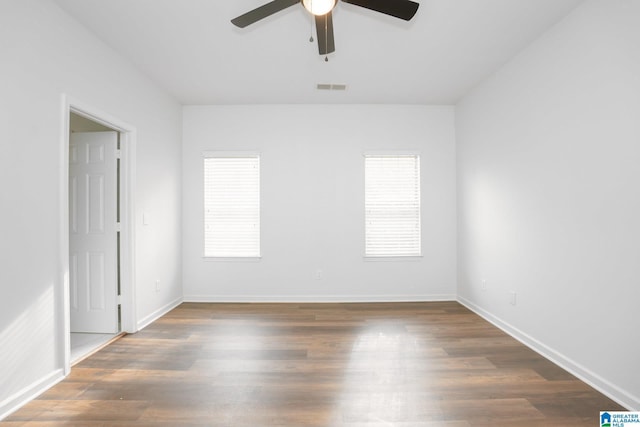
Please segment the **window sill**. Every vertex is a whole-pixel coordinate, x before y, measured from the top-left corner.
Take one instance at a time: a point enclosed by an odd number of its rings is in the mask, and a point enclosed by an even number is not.
[[[206,262],[229,262],[256,263],[261,261],[262,256],[256,257],[221,257],[203,256],[202,259]]]
[[[425,258],[421,255],[413,255],[411,256],[363,256],[363,260],[366,262],[418,262]]]

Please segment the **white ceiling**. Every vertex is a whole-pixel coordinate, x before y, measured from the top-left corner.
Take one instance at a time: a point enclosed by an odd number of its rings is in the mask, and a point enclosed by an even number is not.
[[[262,0],[55,0],[59,5],[183,104],[330,103],[447,104],[454,104],[466,93],[576,7],[583,0],[418,0],[420,8],[412,21],[406,22],[339,1],[334,12],[334,26],[336,49],[327,62],[318,53],[316,44],[309,43],[312,19],[302,6],[296,5],[244,29],[236,28],[229,20],[267,2]],[[347,84],[347,91],[317,91],[317,83]]]

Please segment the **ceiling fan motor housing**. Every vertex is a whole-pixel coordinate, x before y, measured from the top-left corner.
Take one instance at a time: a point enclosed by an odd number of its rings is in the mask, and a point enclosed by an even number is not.
[[[302,3],[306,10],[314,15],[318,16],[322,16],[332,11],[336,4],[338,0],[301,0]]]

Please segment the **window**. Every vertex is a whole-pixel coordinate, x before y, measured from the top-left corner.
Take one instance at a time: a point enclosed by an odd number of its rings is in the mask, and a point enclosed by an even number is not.
[[[259,155],[239,155],[205,154],[204,163],[204,257],[260,257],[260,172]]]
[[[365,155],[365,257],[421,256],[420,193],[420,159],[418,155]]]

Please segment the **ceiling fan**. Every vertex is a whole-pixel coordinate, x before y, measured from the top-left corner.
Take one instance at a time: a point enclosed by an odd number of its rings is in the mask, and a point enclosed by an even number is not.
[[[316,27],[319,55],[325,55],[335,51],[332,15],[332,11],[339,0],[274,0],[231,20],[232,23],[238,27],[243,28],[287,8],[299,3],[303,5],[305,9],[314,15]],[[342,0],[340,1],[362,7],[407,21],[411,20],[417,11],[419,4],[409,0]]]

